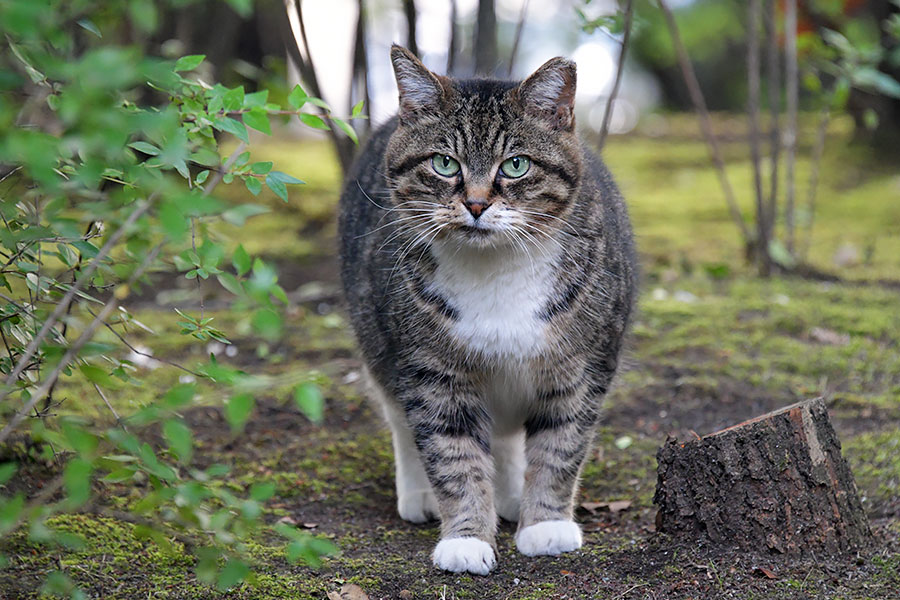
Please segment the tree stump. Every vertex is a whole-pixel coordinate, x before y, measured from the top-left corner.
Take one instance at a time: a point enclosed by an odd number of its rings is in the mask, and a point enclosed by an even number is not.
[[[858,496],[852,473],[842,456],[840,443],[830,422],[823,399],[814,399],[787,407],[686,443],[679,443],[670,438],[657,454],[658,479],[654,502],[658,505],[657,530],[684,539],[705,540],[712,544],[791,555],[834,554],[865,547],[871,540],[872,535]]]

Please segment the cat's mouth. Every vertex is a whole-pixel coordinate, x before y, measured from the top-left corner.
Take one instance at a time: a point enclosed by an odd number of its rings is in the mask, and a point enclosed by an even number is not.
[[[480,237],[491,235],[493,232],[492,230],[487,228],[469,225],[460,225],[459,230],[465,234],[468,235]]]

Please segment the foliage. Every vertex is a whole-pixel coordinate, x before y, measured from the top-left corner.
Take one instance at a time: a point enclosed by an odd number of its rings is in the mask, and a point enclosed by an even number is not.
[[[265,89],[253,92],[205,82],[202,54],[167,61],[120,42],[128,31],[152,32],[158,19],[154,2],[11,0],[0,4],[0,27],[6,47],[0,57],[0,289],[0,336],[6,352],[0,359],[3,462],[0,467],[0,536],[25,529],[32,543],[78,549],[85,540],[47,527],[47,519],[61,513],[84,510],[103,513],[102,490],[108,484],[143,486],[140,501],[128,507],[128,519],[137,524],[134,534],[168,548],[173,538],[189,540],[196,553],[196,576],[225,590],[252,576],[246,541],[263,527],[263,507],[276,488],[263,482],[238,491],[223,484],[227,466],[193,464],[194,435],[184,415],[202,384],[224,400],[226,419],[237,434],[254,412],[255,396],[272,387],[293,384],[298,408],[312,419],[321,419],[323,400],[313,375],[302,374],[286,379],[252,374],[218,363],[213,355],[200,366],[164,365],[188,372],[187,381],[158,392],[158,400],[131,414],[119,415],[107,400],[109,394],[126,394],[144,381],[132,358],[140,353],[128,340],[131,330],[148,327],[136,320],[122,303],[131,295],[153,289],[153,273],[172,272],[198,283],[194,297],[176,313],[182,333],[198,343],[231,343],[205,311],[200,281],[215,281],[234,296],[235,306],[249,315],[253,331],[264,340],[278,340],[288,299],[273,267],[239,247],[230,254],[211,226],[221,221],[240,226],[267,208],[252,203],[229,205],[212,195],[217,185],[240,181],[253,196],[265,186],[286,202],[289,187],[303,181],[275,169],[272,162],[251,160],[249,128],[269,135],[272,121],[296,115],[308,126],[328,129],[334,125],[356,141],[352,127],[329,112],[328,106],[296,85],[285,108],[271,101]],[[59,380],[78,379],[88,382],[110,409],[110,418],[91,421],[64,415],[66,401],[53,396]],[[335,549],[331,542],[282,526],[287,559],[312,564]],[[55,462],[62,471],[31,498],[17,476],[37,457]],[[45,591],[82,596],[64,572],[56,571],[48,578]],[[223,163],[219,153],[220,143],[231,136],[242,142]],[[99,328],[110,330],[121,345],[92,341]],[[229,5],[244,13],[252,9],[250,0],[229,0]]]

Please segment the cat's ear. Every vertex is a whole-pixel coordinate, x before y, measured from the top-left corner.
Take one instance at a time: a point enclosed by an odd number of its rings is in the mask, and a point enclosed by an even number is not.
[[[574,130],[574,105],[576,86],[576,64],[572,61],[561,57],[557,57],[549,60],[518,86],[517,93],[520,102],[525,111],[548,122],[554,129],[569,131]]]
[[[391,59],[399,92],[399,114],[401,119],[409,119],[420,113],[439,109],[449,82],[444,78],[436,75],[426,68],[418,58],[408,50],[398,45],[394,44],[391,49]]]

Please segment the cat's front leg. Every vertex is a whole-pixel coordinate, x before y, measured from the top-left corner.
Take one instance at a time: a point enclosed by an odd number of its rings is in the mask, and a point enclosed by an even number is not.
[[[432,555],[434,564],[443,570],[486,575],[496,564],[495,545],[496,523],[492,489],[493,467],[490,451],[490,418],[471,384],[449,374],[429,372],[418,369],[418,382],[410,386],[400,395],[427,475],[437,499],[441,522],[441,538]]]
[[[578,549],[582,544],[581,528],[573,521],[574,502],[580,470],[589,450],[598,413],[596,400],[586,398],[583,390],[572,390],[552,400],[541,404],[525,423],[527,470],[516,543],[519,551],[529,556],[558,554]]]

